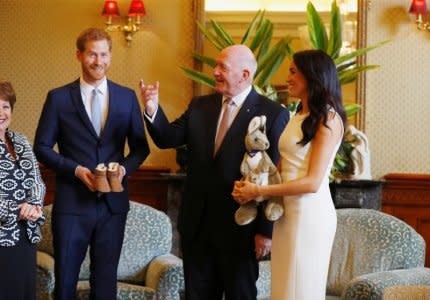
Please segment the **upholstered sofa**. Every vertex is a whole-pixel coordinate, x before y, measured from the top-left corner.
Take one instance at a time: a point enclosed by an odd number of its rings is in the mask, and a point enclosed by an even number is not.
[[[145,205],[130,201],[131,205],[127,220],[125,234],[118,270],[118,285],[117,299],[129,299],[174,300],[179,299],[179,294],[184,288],[182,265],[182,260],[171,254],[172,228],[169,218],[164,213]],[[37,300],[52,299],[54,284],[54,264],[50,218],[51,212],[51,206],[46,206],[44,210],[47,217],[47,222],[42,228],[43,240],[38,244],[37,261]],[[77,290],[78,299],[89,299],[89,260],[88,252],[81,268]]]
[[[363,209],[337,209],[338,224],[332,252],[327,285],[327,300],[341,299],[346,300],[382,300],[384,288],[400,285],[430,285],[430,269],[424,268],[425,252],[425,243],[422,237],[411,227],[402,221],[390,215],[375,210]],[[270,261],[260,262],[260,278],[257,284],[259,294],[257,299],[270,299]]]

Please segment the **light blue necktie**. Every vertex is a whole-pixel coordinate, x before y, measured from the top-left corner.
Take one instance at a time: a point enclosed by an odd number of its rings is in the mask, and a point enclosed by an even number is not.
[[[100,136],[101,128],[101,122],[102,116],[101,112],[100,103],[98,95],[99,91],[98,89],[94,89],[92,92],[92,96],[91,109],[91,118],[93,126],[98,136]]]

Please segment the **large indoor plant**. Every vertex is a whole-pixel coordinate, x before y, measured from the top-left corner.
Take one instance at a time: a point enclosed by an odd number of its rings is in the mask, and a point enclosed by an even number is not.
[[[291,58],[293,51],[290,44],[292,39],[290,36],[282,36],[272,47],[273,35],[273,24],[269,19],[265,17],[265,12],[261,10],[256,13],[239,43],[247,45],[254,53],[257,59],[258,67],[254,79],[254,88],[259,92],[266,95],[273,100],[277,100],[277,92],[270,83],[271,78],[279,68],[286,57]],[[205,37],[214,47],[220,51],[226,47],[237,44],[232,37],[219,23],[214,20],[210,20],[211,26],[208,28],[197,22],[198,27]],[[215,81],[212,76],[199,71],[181,67],[185,74],[195,81],[212,88],[215,88]],[[212,68],[216,66],[215,58],[206,56],[201,53],[193,52],[193,57],[204,64]]]
[[[323,50],[332,57],[337,66],[340,83],[345,84],[355,81],[359,73],[379,67],[378,65],[357,65],[357,57],[382,45],[384,42],[368,47],[358,49],[347,54],[341,55],[342,41],[342,17],[338,5],[333,0],[330,13],[330,28],[328,33],[320,15],[316,10],[312,2],[308,2],[306,16],[310,44],[312,48]],[[254,81],[254,86],[256,90],[274,100],[279,100],[277,91],[270,83],[270,79],[276,72],[286,57],[291,58],[294,52],[291,46],[292,37],[284,36],[270,48],[273,37],[273,23],[265,17],[264,11],[258,11],[250,23],[240,43],[248,45],[255,54],[258,62],[258,68]],[[338,178],[347,178],[351,168],[351,162],[350,155],[353,148],[352,142],[344,139],[336,156],[330,176],[332,180]],[[211,28],[207,28],[198,22],[198,27],[212,45],[221,50],[227,46],[235,44],[234,40],[218,22],[210,19]],[[211,76],[199,71],[181,67],[186,75],[195,81],[212,88],[216,85],[214,80]],[[215,58],[210,57],[194,52],[193,57],[199,61],[213,68],[215,64]],[[358,112],[360,108],[358,104],[345,102],[344,105],[348,118]],[[296,104],[291,102],[288,107],[290,111],[294,111]]]
[[[307,25],[310,43],[312,48],[322,50],[332,57],[337,67],[338,74],[341,85],[355,81],[359,73],[377,68],[380,65],[357,65],[357,57],[366,53],[380,46],[387,42],[382,42],[372,46],[358,49],[347,54],[341,55],[342,42],[342,17],[338,5],[333,0],[330,13],[330,28],[328,34],[321,17],[311,2],[307,3]],[[348,178],[351,171],[351,153],[353,149],[353,141],[344,139],[336,156],[335,161],[330,176],[331,180],[338,179]],[[350,117],[359,111],[360,108],[358,104],[344,102],[344,106],[348,117]]]

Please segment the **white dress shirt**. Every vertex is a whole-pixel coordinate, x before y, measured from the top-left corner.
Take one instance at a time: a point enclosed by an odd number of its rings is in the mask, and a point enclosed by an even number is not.
[[[92,121],[91,116],[91,111],[92,93],[95,88],[99,89],[99,94],[98,94],[100,106],[100,110],[102,113],[102,118],[101,131],[104,128],[106,121],[108,113],[109,101],[109,96],[106,76],[102,81],[99,86],[95,87],[89,84],[84,80],[82,76],[80,78],[80,87],[81,95],[85,109],[90,120]]]

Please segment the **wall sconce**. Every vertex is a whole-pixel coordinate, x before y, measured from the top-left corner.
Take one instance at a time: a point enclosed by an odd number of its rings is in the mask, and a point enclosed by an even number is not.
[[[139,26],[141,22],[140,18],[146,15],[144,5],[142,0],[132,0],[130,4],[128,15],[128,21],[127,25],[114,25],[111,19],[120,17],[120,15],[117,0],[106,0],[104,6],[102,14],[103,16],[107,17],[106,26],[105,30],[109,32],[120,31],[124,33],[127,44],[129,46],[131,45],[132,35],[140,29]]]
[[[409,13],[417,15],[416,16],[416,21],[417,27],[419,30],[423,30],[430,31],[430,26],[429,22],[424,22],[422,16],[427,14],[427,7],[426,0],[413,0],[411,4],[411,6],[409,10]]]

